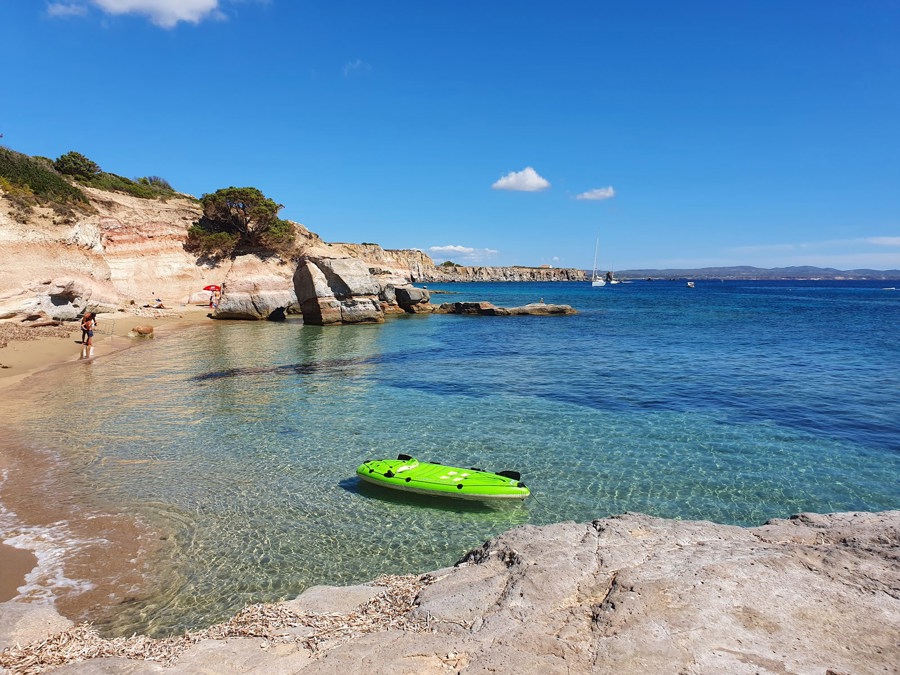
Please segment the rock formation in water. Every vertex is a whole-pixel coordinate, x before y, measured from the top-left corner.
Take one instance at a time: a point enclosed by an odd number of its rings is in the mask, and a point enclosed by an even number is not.
[[[266,620],[243,629],[211,629],[211,635],[234,636],[224,640],[185,641],[185,650],[170,668],[116,657],[67,666],[65,673],[197,673],[216,663],[216,673],[287,672],[304,674],[367,671],[375,673],[658,673],[687,674],[756,673],[879,674],[897,672],[900,652],[900,511],[877,513],[804,514],[752,528],[654,518],[637,513],[589,522],[519,527],[490,540],[450,568],[434,571],[419,583],[419,593],[396,616],[392,584],[312,588],[290,602],[256,612]],[[24,640],[36,640],[61,627],[38,605],[33,619],[17,603],[0,604],[0,650]],[[77,639],[66,649],[77,655]]]
[[[542,302],[516,307],[498,307],[489,302],[454,302],[452,303],[444,303],[434,309],[434,313],[445,314],[476,315],[485,316],[520,316],[527,315],[536,316],[569,315],[578,313],[575,309],[568,305],[548,304]]]
[[[293,278],[295,291],[305,323],[317,325],[326,325],[351,323],[380,323],[384,321],[384,313],[378,296],[381,288],[370,273],[367,264],[357,258],[336,258],[306,257],[298,264]]]

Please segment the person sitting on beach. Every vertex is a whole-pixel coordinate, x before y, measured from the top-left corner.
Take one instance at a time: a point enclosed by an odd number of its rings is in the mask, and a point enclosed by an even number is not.
[[[84,344],[89,330],[93,331],[97,325],[97,321],[94,313],[90,312],[86,312],[83,316],[81,325],[82,331],[81,343]],[[88,329],[85,325],[89,322],[92,322],[92,328]]]

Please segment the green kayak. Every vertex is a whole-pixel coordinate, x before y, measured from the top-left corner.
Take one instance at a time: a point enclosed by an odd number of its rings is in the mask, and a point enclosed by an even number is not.
[[[399,455],[397,460],[372,460],[365,462],[357,468],[357,474],[363,481],[385,487],[413,493],[474,500],[499,499],[523,499],[531,493],[522,481],[518,472],[508,471],[492,473],[472,468],[468,469],[418,461],[406,455]]]

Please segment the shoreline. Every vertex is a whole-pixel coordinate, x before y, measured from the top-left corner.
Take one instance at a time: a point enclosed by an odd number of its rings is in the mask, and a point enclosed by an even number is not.
[[[147,338],[131,338],[127,336],[135,326],[149,325],[154,327],[154,338],[165,338],[178,331],[208,320],[209,307],[188,305],[165,310],[140,309],[137,313],[108,313],[98,315],[99,330],[95,333],[93,349],[88,355],[81,344],[78,324],[64,325],[48,334],[34,328],[35,337],[11,338],[6,347],[0,348],[0,394],[12,397],[27,390],[29,378],[55,370],[72,367],[80,361],[106,357],[139,346]],[[27,449],[8,444],[0,449],[0,516],[14,520],[16,530],[43,530],[68,519],[65,510],[42,503],[43,493],[37,483],[50,472],[46,458],[37,458]],[[79,554],[69,550],[52,553],[38,551],[36,539],[27,544],[3,530],[0,534],[0,602],[25,599],[21,591],[28,593],[29,578],[49,555],[60,569],[67,563],[84,572],[96,572],[98,552],[88,543]],[[131,554],[146,553],[151,534],[140,524],[112,514],[93,514],[91,527],[106,534],[117,533],[120,541],[133,540],[138,547]],[[76,591],[74,598],[62,603],[71,614],[81,615],[94,592],[83,593]],[[42,465],[43,471],[15,471],[15,467],[35,468]],[[110,593],[115,591],[101,583],[95,591]],[[102,541],[104,537],[88,536],[88,540]],[[53,597],[52,602],[59,610],[63,609]],[[0,521],[5,530],[13,525]],[[79,595],[87,595],[80,601],[76,600]],[[68,334],[59,336],[60,329]]]

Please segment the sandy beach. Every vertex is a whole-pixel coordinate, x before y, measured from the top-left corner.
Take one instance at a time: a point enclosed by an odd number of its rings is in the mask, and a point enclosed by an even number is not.
[[[100,313],[91,351],[82,345],[79,325],[75,322],[56,327],[11,330],[3,333],[7,346],[0,348],[0,396],[15,397],[27,388],[27,379],[46,370],[71,367],[81,360],[103,358],[125,349],[140,347],[148,338],[128,336],[135,326],[153,326],[155,339],[164,339],[181,329],[209,319],[207,306],[183,305],[173,309],[139,308],[133,313]],[[121,554],[116,560],[131,562],[151,550],[160,537],[127,518],[110,514],[95,514],[79,523],[71,518],[72,501],[58,494],[50,501],[39,484],[55,470],[48,458],[37,457],[17,443],[12,430],[5,430],[6,443],[0,449],[0,513],[13,513],[17,522],[32,527],[41,527],[63,520],[73,522],[78,537],[87,541],[114,542]],[[142,575],[136,570],[108,568],[115,563],[104,552],[105,545],[84,546],[67,557],[65,564],[75,578],[90,578],[95,587],[88,592],[77,592],[56,602],[59,610],[70,616],[83,616],[100,596],[122,595],[122,580],[131,575],[132,589],[139,585]],[[38,559],[34,552],[16,547],[0,540],[0,603],[20,596],[27,576],[37,565]],[[103,579],[117,580],[107,585]]]

